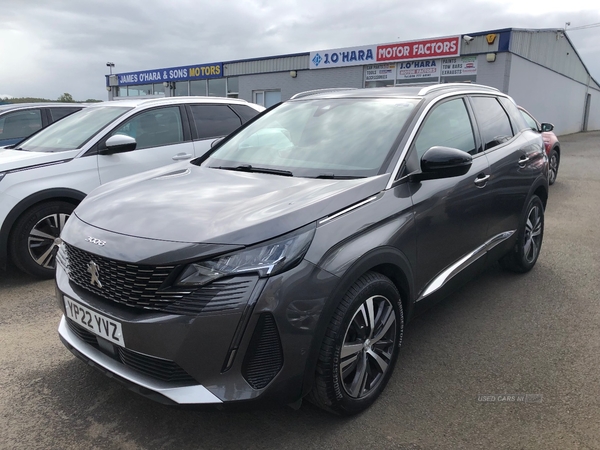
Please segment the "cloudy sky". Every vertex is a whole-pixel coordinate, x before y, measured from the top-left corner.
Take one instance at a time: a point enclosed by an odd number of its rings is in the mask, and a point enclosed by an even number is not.
[[[600,6],[597,0],[490,0],[431,0],[427,1],[387,0],[367,1],[347,0],[216,0],[0,0],[0,95],[41,97],[53,99],[68,91],[77,101],[89,98],[106,99],[104,76],[107,72],[106,61],[114,61],[117,73],[199,63],[205,63],[340,47],[400,41],[513,27],[530,28],[562,28],[568,21],[574,27],[600,22]],[[600,82],[600,27],[574,31],[567,33],[595,79]]]

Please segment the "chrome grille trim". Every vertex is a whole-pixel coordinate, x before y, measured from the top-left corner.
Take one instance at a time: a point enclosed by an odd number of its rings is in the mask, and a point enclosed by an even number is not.
[[[167,287],[166,282],[177,266],[145,266],[126,263],[110,259],[87,252],[65,243],[61,247],[61,262],[73,284],[106,300],[136,308],[178,314],[196,315],[202,313],[212,313],[235,310],[244,306],[247,302],[258,280],[258,276],[250,275],[218,280],[206,286],[195,288]],[[87,268],[91,260],[99,266],[99,277],[102,284],[102,289],[90,283],[91,278]]]

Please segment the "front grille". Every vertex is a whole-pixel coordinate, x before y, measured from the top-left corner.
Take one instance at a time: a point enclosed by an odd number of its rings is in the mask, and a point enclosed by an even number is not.
[[[122,347],[118,347],[118,353],[122,363],[126,366],[152,377],[167,382],[171,382],[197,384],[197,382],[179,366],[175,362],[168,360],[150,356],[127,349]]]
[[[238,277],[220,280],[184,295],[175,295],[167,291],[157,293],[159,297],[158,301],[160,309],[166,312],[170,312],[182,314],[194,314],[225,311],[235,309],[247,303],[248,298],[257,282],[257,276],[249,276],[245,277]]]
[[[196,315],[202,313],[218,312],[235,309],[245,305],[258,279],[257,276],[238,277],[220,280],[198,289],[168,288],[165,283],[176,266],[158,266],[138,265],[121,262],[92,254],[65,243],[66,258],[61,254],[62,265],[66,261],[68,277],[74,284],[107,300],[133,307],[176,314]],[[101,287],[91,283],[91,273],[87,271],[91,261],[98,265]]]
[[[69,319],[67,319],[67,324],[70,329],[73,333],[77,335],[77,337],[86,343],[93,346],[98,346],[96,335],[92,333],[80,326],[76,324]]]
[[[68,274],[71,281],[80,287],[104,298],[133,307],[142,307],[151,306],[151,302],[156,299],[156,293],[176,266],[158,266],[138,265],[121,262],[92,254],[65,243],[67,254]],[[87,268],[92,261],[98,265],[99,271],[99,277],[102,287],[91,283],[91,275]]]
[[[262,389],[268,385],[281,369],[283,365],[283,354],[278,330],[273,316],[269,313],[263,313],[259,318],[243,362],[242,369],[242,374],[253,389]]]
[[[182,384],[197,384],[197,381],[176,363],[170,360],[160,358],[136,352],[132,350],[114,345],[112,346],[117,349],[116,355],[109,355],[128,367],[155,379],[167,382]],[[105,353],[105,350],[99,346],[97,336],[69,319],[67,319],[67,324],[69,328],[79,339]]]

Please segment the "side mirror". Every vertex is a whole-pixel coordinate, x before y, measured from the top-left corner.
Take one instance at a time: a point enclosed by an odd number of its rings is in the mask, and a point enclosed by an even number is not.
[[[467,173],[472,164],[472,156],[467,152],[453,148],[438,146],[434,146],[425,152],[421,158],[421,173],[411,174],[411,181],[419,181],[431,179],[438,179],[459,176],[463,175]]]
[[[101,149],[99,153],[107,155],[117,153],[121,153],[135,150],[137,143],[134,137],[124,135],[115,135],[108,138],[105,144],[107,148]]]
[[[548,132],[553,131],[554,127],[554,125],[550,123],[542,123],[541,126],[541,131],[544,132]]]
[[[218,144],[225,138],[223,137],[222,137],[215,139],[211,144],[211,148],[215,147]]]

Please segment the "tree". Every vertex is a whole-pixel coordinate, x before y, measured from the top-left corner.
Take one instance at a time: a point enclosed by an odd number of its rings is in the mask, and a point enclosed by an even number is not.
[[[74,101],[72,96],[69,93],[65,93],[58,97],[58,101],[61,102],[72,102]]]

